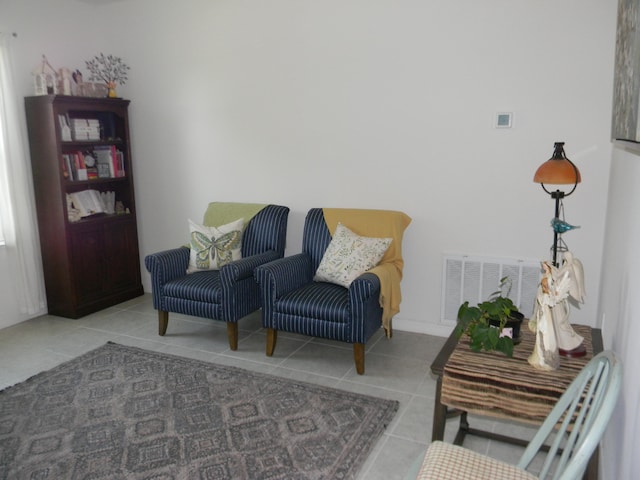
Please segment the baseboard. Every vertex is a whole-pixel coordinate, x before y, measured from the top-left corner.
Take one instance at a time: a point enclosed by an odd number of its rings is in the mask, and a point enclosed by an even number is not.
[[[442,337],[448,337],[451,333],[454,327],[449,325],[436,324],[401,318],[402,317],[394,317],[392,325],[394,330],[425,334]]]

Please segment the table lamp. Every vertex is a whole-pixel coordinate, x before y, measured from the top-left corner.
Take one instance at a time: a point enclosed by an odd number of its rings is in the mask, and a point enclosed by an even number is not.
[[[552,248],[553,256],[553,265],[558,267],[558,248],[559,236],[566,231],[576,227],[568,224],[562,219],[560,219],[560,208],[561,200],[574,192],[577,186],[581,181],[581,176],[579,171],[575,164],[566,157],[564,150],[564,142],[556,142],[554,145],[554,151],[552,157],[541,165],[534,174],[534,182],[540,183],[544,191],[549,194],[555,201],[555,213],[552,225],[554,232],[554,239]],[[560,185],[572,185],[571,190],[567,193],[558,189],[551,191],[546,188],[545,184]]]

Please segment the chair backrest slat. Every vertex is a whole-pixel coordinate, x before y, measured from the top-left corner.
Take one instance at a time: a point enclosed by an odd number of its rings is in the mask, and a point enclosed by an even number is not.
[[[589,458],[599,443],[616,404],[621,384],[621,365],[611,351],[605,351],[594,357],[583,369],[561,397],[526,449],[517,466],[524,469],[530,466],[533,459],[553,434],[555,435],[538,476],[546,479],[552,468],[554,469],[552,476],[553,480],[565,480],[579,478],[585,471]],[[561,451],[560,457],[555,456]]]
[[[609,365],[603,362],[598,364],[597,370],[593,377],[589,380],[588,389],[582,398],[577,397],[576,407],[574,407],[570,413],[572,418],[576,409],[580,405],[579,411],[574,422],[574,426],[565,444],[563,453],[557,467],[557,472],[563,472],[570,459],[572,454],[579,444],[584,435],[588,435],[595,416],[588,413],[592,410],[597,412],[603,400],[606,386],[601,380],[604,374],[608,373]]]

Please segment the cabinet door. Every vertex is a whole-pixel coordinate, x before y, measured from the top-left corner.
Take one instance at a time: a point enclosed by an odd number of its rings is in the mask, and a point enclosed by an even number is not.
[[[90,302],[101,297],[105,288],[106,264],[104,260],[106,248],[102,225],[96,224],[84,226],[80,228],[74,228],[70,236],[71,262],[76,292],[76,303],[81,304]]]
[[[105,256],[107,275],[108,289],[112,291],[124,290],[136,287],[140,282],[140,275],[137,242],[137,233],[135,223],[130,219],[124,219],[123,221],[115,222],[110,222],[104,225],[105,252]]]

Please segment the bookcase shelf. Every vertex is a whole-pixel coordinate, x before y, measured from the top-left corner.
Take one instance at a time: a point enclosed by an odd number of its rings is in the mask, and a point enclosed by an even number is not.
[[[123,145],[123,142],[120,140],[98,140],[94,141],[84,140],[78,141],[62,141],[60,142],[63,149],[66,149],[70,147],[75,148],[81,148],[92,147],[96,145]]]
[[[143,294],[141,279],[132,163],[128,116],[129,100],[51,95],[25,97],[25,104],[35,197],[49,313],[70,318],[78,318]],[[89,192],[99,200],[109,199],[126,213],[113,214],[112,207],[99,201],[101,210],[75,204],[87,198]],[[97,177],[98,166],[95,151],[101,151],[102,173],[109,176]],[[76,136],[84,136],[91,139],[77,139]]]
[[[96,215],[86,217],[76,222],[69,224],[69,230],[72,231],[75,227],[80,229],[83,227],[78,227],[79,224],[80,226],[94,223],[105,224],[109,222],[116,222],[120,221],[125,217],[131,214],[109,214],[103,213]]]
[[[114,178],[99,178],[87,180],[76,180],[62,179],[66,186],[67,185],[69,190],[80,189],[94,188],[96,185],[114,183],[128,183],[130,179],[123,177],[116,177]]]

